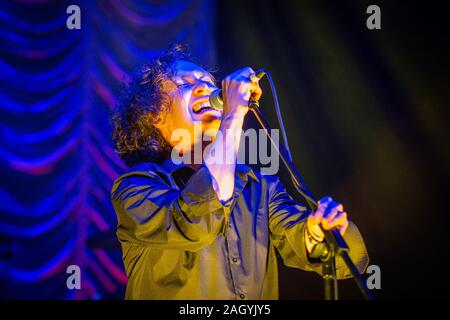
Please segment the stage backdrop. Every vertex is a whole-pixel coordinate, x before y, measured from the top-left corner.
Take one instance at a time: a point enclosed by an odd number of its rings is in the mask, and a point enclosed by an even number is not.
[[[266,68],[271,72],[280,95],[280,102],[294,160],[308,185],[316,196],[331,195],[343,203],[364,236],[372,263],[381,268],[381,288],[373,293],[380,299],[449,297],[446,270],[450,269],[450,218],[447,201],[450,184],[450,164],[448,105],[450,100],[448,12],[441,1],[414,2],[410,1],[329,0],[213,1],[206,0],[136,1],[115,0],[81,1],[20,0],[0,2],[0,298],[34,298],[83,299],[122,298],[126,281],[115,231],[117,220],[111,206],[109,194],[113,181],[125,168],[113,151],[110,136],[109,112],[114,108],[120,84],[140,62],[151,59],[171,42],[187,42],[198,59],[213,67],[217,64],[220,77],[247,65]],[[318,275],[284,267],[280,265],[280,298],[322,299],[322,281]],[[82,270],[82,289],[70,291],[66,286],[66,267],[77,264]],[[381,7],[381,31],[366,28],[367,7],[375,3]],[[81,30],[68,30],[66,8],[77,3],[81,9]],[[276,119],[267,82],[263,79],[262,110],[270,120]],[[361,298],[352,280],[340,281],[341,298]],[[289,191],[296,196],[284,171],[279,172]],[[245,125],[255,126],[250,115]]]
[[[214,2],[205,0],[137,1],[100,0],[96,1],[68,1],[23,0],[0,2],[0,162],[0,298],[39,299],[89,299],[122,298],[126,281],[121,258],[121,251],[115,236],[117,220],[109,199],[112,182],[125,168],[112,149],[109,113],[115,106],[121,82],[128,77],[138,64],[151,59],[172,42],[188,43],[195,56],[207,63],[214,65],[213,24]],[[78,265],[82,272],[82,290],[68,290],[66,286],[66,268],[70,265]],[[77,4],[81,9],[81,30],[69,30],[66,26],[67,6]]]

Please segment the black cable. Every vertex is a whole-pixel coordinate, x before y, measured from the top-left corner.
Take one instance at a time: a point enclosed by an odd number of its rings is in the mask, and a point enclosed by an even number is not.
[[[255,72],[261,80],[263,75],[266,75],[269,82],[270,87],[280,129],[283,139],[284,149],[280,146],[276,146],[278,152],[283,154],[286,159],[292,165],[286,165],[287,168],[291,177],[292,182],[297,191],[303,196],[312,210],[316,210],[318,205],[315,199],[293,163],[292,156],[289,147],[286,131],[282,117],[275,85],[269,72],[265,69],[260,69]],[[260,123],[264,123],[266,127],[264,129],[274,145],[276,145],[273,140],[268,129],[270,126],[267,121],[259,110],[259,102],[252,99],[248,105],[256,108],[254,112],[255,116],[259,117]],[[295,172],[290,171],[295,169]],[[284,161],[283,156],[281,159]]]

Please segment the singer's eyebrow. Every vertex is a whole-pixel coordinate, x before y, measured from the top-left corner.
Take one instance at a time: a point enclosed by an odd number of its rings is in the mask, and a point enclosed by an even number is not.
[[[204,74],[202,78],[206,78],[204,77],[208,78],[208,80],[212,82],[216,87],[217,85],[217,81],[213,75],[209,72],[208,72],[204,73]]]
[[[211,73],[207,72],[201,72],[196,71],[192,72],[182,72],[178,74],[174,77],[175,82],[184,80],[191,81],[197,79],[204,81],[207,81],[211,83],[216,86],[217,86],[217,82],[215,78]]]
[[[179,82],[190,81],[194,81],[197,79],[210,82],[212,84],[217,87],[217,82],[215,78],[212,74],[212,73],[207,70],[200,67],[194,69],[188,70],[181,68],[179,69],[175,67],[173,67],[172,72],[172,80],[177,83],[182,84]]]
[[[215,83],[215,79],[212,75],[212,74],[207,71],[194,71],[193,73],[196,78],[198,79],[205,80],[205,77],[208,81],[209,80],[214,83]]]

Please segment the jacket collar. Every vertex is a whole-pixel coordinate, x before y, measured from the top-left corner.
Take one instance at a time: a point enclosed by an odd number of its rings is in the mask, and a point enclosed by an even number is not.
[[[259,182],[258,178],[250,166],[241,163],[237,163],[236,168],[236,172],[240,179],[244,181],[244,186],[247,179],[248,181],[248,176],[249,176],[257,182]],[[172,175],[175,171],[183,167],[187,167],[186,164],[182,163],[177,163],[173,162],[171,158],[169,158],[162,163],[161,166],[164,169],[170,174]]]

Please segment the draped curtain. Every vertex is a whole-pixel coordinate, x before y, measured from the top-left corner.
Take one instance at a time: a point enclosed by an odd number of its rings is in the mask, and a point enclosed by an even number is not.
[[[125,170],[125,166],[115,153],[111,141],[110,112],[114,109],[121,85],[139,64],[152,59],[172,42],[188,43],[194,55],[208,64],[214,64],[213,23],[213,2],[205,0],[137,1],[100,0],[96,1],[79,1],[21,0],[0,2],[0,134],[0,298],[81,299],[122,298],[126,279],[122,264],[120,247],[115,236],[117,220],[109,198],[113,180]],[[69,290],[65,282],[69,276],[66,272],[68,265],[79,265],[81,272],[81,290]],[[74,3],[81,8],[81,29],[70,30],[65,26],[69,15],[65,10]]]

